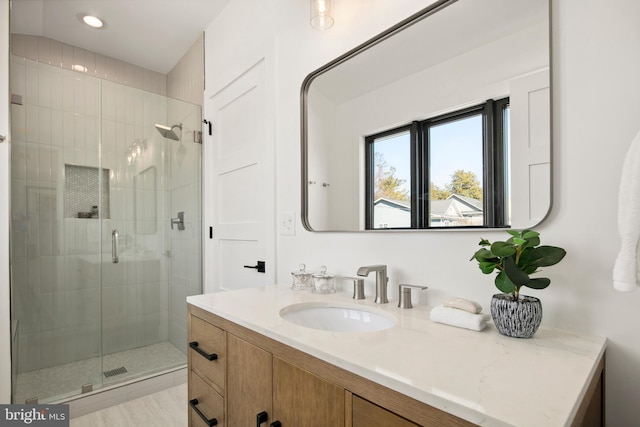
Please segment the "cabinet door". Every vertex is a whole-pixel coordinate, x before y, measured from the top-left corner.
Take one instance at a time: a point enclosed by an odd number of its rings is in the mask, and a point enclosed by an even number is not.
[[[239,427],[255,427],[257,414],[264,411],[269,415],[269,423],[271,422],[272,406],[272,354],[258,347],[238,338],[231,334],[227,334],[227,414],[228,426]]]
[[[345,412],[344,389],[328,382],[306,371],[274,357],[273,362],[273,374],[274,387],[273,396],[273,419],[281,421],[282,427],[337,427],[344,426]]]
[[[393,413],[357,396],[353,395],[353,422],[352,427],[417,427],[419,426]]]
[[[194,427],[204,427],[208,425],[204,420],[215,420],[217,426],[222,427],[229,425],[225,424],[224,413],[224,402],[222,397],[202,379],[196,374],[191,372],[189,376],[188,392],[190,409],[188,414],[189,426]]]

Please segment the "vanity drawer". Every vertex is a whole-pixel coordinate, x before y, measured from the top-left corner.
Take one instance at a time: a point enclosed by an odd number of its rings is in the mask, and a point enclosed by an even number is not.
[[[218,392],[222,394],[225,388],[226,343],[224,331],[193,315],[190,318],[189,343],[189,357],[190,369],[204,379],[210,382]]]
[[[196,374],[191,373],[189,377],[189,427],[204,427],[210,425],[202,419],[210,420],[215,419],[216,423],[214,425],[221,427],[225,426],[224,409],[224,399],[218,393]]]
[[[353,394],[352,407],[352,427],[419,427],[418,425],[372,403]]]

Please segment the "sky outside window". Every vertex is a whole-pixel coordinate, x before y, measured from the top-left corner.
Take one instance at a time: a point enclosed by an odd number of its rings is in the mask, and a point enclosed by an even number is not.
[[[443,189],[451,182],[452,176],[456,170],[462,170],[474,173],[482,188],[483,184],[483,138],[482,115],[478,115],[431,127],[429,135],[430,141],[430,182]]]

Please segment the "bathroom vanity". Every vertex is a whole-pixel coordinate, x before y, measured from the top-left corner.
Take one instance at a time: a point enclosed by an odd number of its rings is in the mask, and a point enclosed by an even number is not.
[[[600,426],[603,418],[603,370],[606,339],[542,327],[532,339],[522,340],[501,336],[491,324],[481,333],[435,323],[429,320],[429,307],[417,306],[412,309],[398,309],[396,300],[386,304],[374,304],[372,298],[355,302],[348,293],[318,295],[305,291],[292,291],[287,284],[188,297],[189,323],[189,426],[215,425],[231,427],[258,426],[288,427],[339,426],[350,427],[393,426]],[[351,307],[395,320],[395,324],[376,331],[355,332],[331,331],[301,326],[281,317],[290,307],[305,305]]]

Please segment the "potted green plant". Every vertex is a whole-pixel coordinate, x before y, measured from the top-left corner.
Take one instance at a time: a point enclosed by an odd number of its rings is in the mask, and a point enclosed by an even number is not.
[[[496,241],[492,243],[485,239],[481,239],[480,243],[481,249],[477,250],[471,259],[478,261],[480,270],[485,274],[491,274],[496,270],[495,285],[503,294],[494,294],[491,303],[491,314],[498,331],[504,335],[522,338],[530,338],[538,330],[542,317],[542,307],[539,299],[534,297],[521,295],[519,290],[524,286],[534,289],[543,289],[549,286],[551,279],[539,277],[531,277],[539,268],[551,266],[560,262],[567,253],[564,249],[552,246],[541,246],[538,232],[531,230],[506,230],[511,236],[507,241]]]

